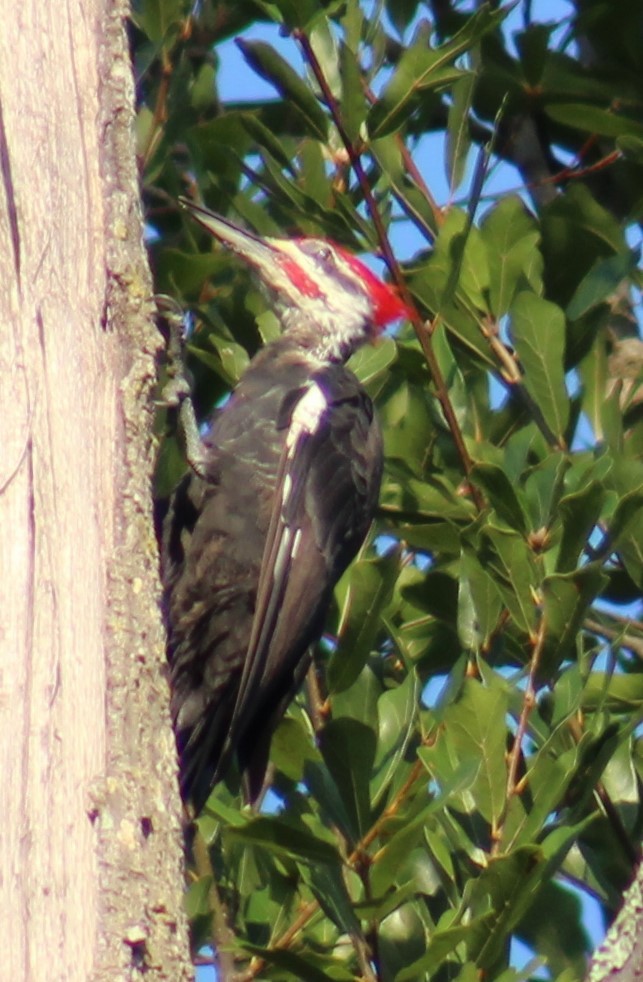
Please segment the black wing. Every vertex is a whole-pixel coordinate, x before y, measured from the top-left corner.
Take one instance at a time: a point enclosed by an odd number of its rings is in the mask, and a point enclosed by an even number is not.
[[[255,720],[273,716],[269,730],[283,713],[305,673],[307,649],[321,634],[333,587],[361,545],[371,521],[380,485],[382,456],[380,431],[369,399],[350,372],[337,366],[317,374],[284,404],[279,425],[286,429],[274,495],[274,502],[260,572],[252,631],[237,696],[230,732],[230,742],[240,744],[242,765],[248,773],[251,797],[260,790],[268,749],[268,736],[257,746]]]

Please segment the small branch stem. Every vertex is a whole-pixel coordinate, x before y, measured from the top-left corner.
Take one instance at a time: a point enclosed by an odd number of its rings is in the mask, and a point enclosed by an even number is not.
[[[529,718],[536,702],[536,686],[535,681],[542,655],[546,634],[545,617],[541,617],[538,632],[533,642],[533,650],[531,658],[528,677],[516,733],[508,761],[505,802],[500,815],[492,831],[493,843],[491,853],[496,856],[499,852],[502,834],[512,798],[516,794],[520,793],[521,784],[518,780],[518,772],[523,743],[527,730]]]
[[[410,318],[424,354],[435,389],[435,393],[441,407],[462,464],[466,477],[469,478],[473,465],[448,394],[448,390],[431,343],[430,332],[416,308],[403,276],[401,269],[394,255],[381,217],[359,155],[343,124],[338,104],[330,88],[308,37],[302,30],[294,30],[293,35],[301,46],[304,56],[316,79],[359,182],[367,207],[375,228],[383,257],[396,287],[410,314]],[[470,494],[479,512],[484,506],[484,500],[479,490],[470,484]]]

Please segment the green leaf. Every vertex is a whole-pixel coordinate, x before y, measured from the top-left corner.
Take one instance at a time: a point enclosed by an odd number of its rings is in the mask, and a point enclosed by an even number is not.
[[[602,136],[613,137],[628,136],[643,139],[643,124],[633,119],[593,105],[580,103],[551,103],[545,107],[545,111],[549,117],[558,122],[571,127]]]
[[[342,873],[340,863],[329,865],[307,865],[302,870],[302,876],[326,914],[331,920],[343,933],[354,934],[360,931],[360,924],[354,912]]]
[[[255,113],[248,112],[241,115],[242,124],[254,142],[259,146],[265,148],[284,170],[289,171],[294,178],[296,171],[290,154],[274,132],[262,122],[259,116]]]
[[[542,256],[538,248],[540,236],[537,226],[521,199],[512,195],[502,200],[485,215],[481,227],[481,233],[487,247],[490,282],[489,289],[491,311],[497,319],[503,317],[509,310],[516,292],[530,286],[535,294],[542,292]]]
[[[233,341],[211,334],[208,338],[210,344],[215,348],[219,358],[219,362],[215,369],[228,384],[232,386],[236,385],[249,363],[248,353],[243,346]],[[192,348],[192,353],[202,361],[206,360],[206,354],[202,349]]]
[[[598,203],[586,186],[576,181],[568,187],[564,195],[555,198],[542,214],[542,250],[547,270],[548,296],[564,307],[568,304],[576,290],[579,282],[598,258],[603,258],[624,252],[625,245],[622,228],[617,218]]]
[[[376,757],[374,762],[371,794],[374,805],[377,804],[393,780],[415,730],[419,693],[419,681],[415,672],[409,671],[402,683],[383,693],[378,701],[379,734]]]
[[[562,521],[563,531],[557,559],[557,572],[564,573],[573,570],[578,563],[580,555],[586,546],[591,532],[599,518],[605,498],[605,490],[598,482],[591,480],[579,490],[565,496],[559,501],[558,514]]]
[[[131,13],[132,20],[141,31],[145,33],[151,41],[162,42],[169,42],[173,33],[177,33],[186,16],[186,0],[147,0],[139,4]]]
[[[327,673],[327,684],[331,692],[339,692],[349,687],[359,675],[374,645],[381,628],[380,615],[390,600],[393,587],[397,578],[399,567],[399,557],[396,551],[380,558],[359,560],[353,564],[337,589],[341,596],[338,632],[338,644],[329,663]]]
[[[632,523],[636,523],[637,531],[640,531],[641,510],[643,506],[643,486],[639,485],[624,493],[618,502],[615,510],[610,519],[609,526],[609,535],[612,547],[616,547],[620,545],[622,537],[630,532]],[[635,475],[633,466],[632,468],[632,477],[635,481],[639,475]]]
[[[297,107],[307,124],[311,135],[325,143],[328,137],[328,120],[326,114],[309,87],[285,59],[280,56],[270,45],[262,41],[249,41],[237,38],[237,43],[245,59],[256,72],[274,85],[282,97]]]
[[[419,0],[386,0],[387,13],[397,32],[401,35],[414,18],[417,11]]]
[[[426,943],[426,934],[422,917],[419,911],[419,905],[416,900],[403,904],[383,919],[379,927],[378,936],[378,949],[382,967],[382,978],[398,979],[400,970],[418,958],[425,949]]]
[[[503,600],[516,624],[528,634],[532,634],[536,623],[536,591],[539,584],[539,577],[531,552],[522,536],[502,528],[498,528],[489,524],[482,533],[478,558],[482,565],[491,576]]]
[[[242,826],[228,827],[224,833],[225,840],[232,842],[240,842],[246,845],[255,845],[275,855],[314,864],[324,863],[329,864],[338,864],[338,855],[335,846],[331,843],[321,839],[306,831],[276,817],[259,816],[248,821]]]
[[[184,897],[184,905],[187,916],[191,919],[201,916],[207,915],[211,913],[210,893],[213,883],[213,878],[210,874],[200,877],[191,883]]]
[[[567,455],[560,453],[554,453],[549,455],[537,466],[530,471],[524,486],[524,495],[529,511],[532,528],[537,529],[548,528],[555,524],[558,514],[558,503],[564,488],[564,477],[570,465]]]
[[[431,203],[426,196],[410,179],[403,160],[401,148],[396,136],[392,135],[371,141],[369,148],[371,153],[382,173],[382,184],[391,191],[405,214],[416,226],[426,241],[432,242],[437,232],[436,215]]]
[[[563,314],[559,307],[531,293],[523,292],[516,297],[511,309],[511,333],[524,373],[523,384],[538,407],[551,431],[562,441],[569,417],[569,400],[565,385],[564,361],[565,345],[565,322]]]
[[[279,770],[292,780],[299,783],[303,778],[306,762],[319,758],[319,754],[311,739],[310,733],[305,730],[303,724],[298,720],[289,715],[281,721],[271,740],[271,759],[275,766]]]
[[[643,707],[643,674],[609,675],[603,672],[593,672],[587,681],[583,692],[582,703],[583,709],[590,712],[605,708],[611,712],[618,713],[640,712]]]
[[[581,281],[566,309],[566,314],[571,320],[575,320],[600,303],[608,301],[615,293],[622,282],[633,274],[637,266],[639,256],[638,252],[628,251],[628,252],[597,260],[589,271]]]
[[[299,29],[311,29],[318,19],[326,15],[330,16],[340,4],[337,0],[323,5],[317,0],[253,0],[254,5],[262,9],[268,17],[278,23],[283,23],[292,31]]]
[[[370,783],[375,756],[377,737],[372,727],[353,719],[344,717],[330,721],[321,731],[320,748],[326,764],[333,778],[341,797],[345,811],[350,821],[351,837],[355,842],[364,835],[370,826],[371,818]]]
[[[598,565],[592,564],[566,574],[557,574],[546,578],[543,583],[543,612],[545,636],[538,673],[539,680],[549,680],[563,660],[574,657],[580,628],[588,607],[592,603],[608,580]]]
[[[491,577],[471,551],[465,549],[462,554],[460,566],[458,603],[458,634],[464,647],[470,650],[477,651],[488,646],[491,638],[497,629],[502,609],[502,604],[498,588]]]
[[[263,974],[264,980],[277,978],[282,982],[300,982],[305,979],[309,982],[327,982],[331,979],[335,982],[353,982],[355,974],[337,963],[337,959],[325,958],[307,949],[304,956],[293,951],[278,947],[262,947],[241,939],[240,943],[245,951],[278,970],[278,975],[271,973],[269,967]]]
[[[559,809],[564,801],[566,791],[573,779],[580,755],[578,747],[574,746],[567,750],[562,750],[554,737],[550,737],[531,758],[528,763],[527,778],[530,800],[522,820],[518,822],[510,837],[511,846],[531,844],[539,840],[551,815]]]
[[[552,882],[544,884],[521,921],[517,932],[525,943],[546,957],[548,968],[557,980],[565,969],[573,969],[573,978],[583,978],[586,970],[586,958],[592,950],[588,936],[583,926],[583,909],[578,895],[556,883]]]
[[[507,936],[513,927],[522,917],[532,902],[545,871],[545,864],[541,860],[540,850],[534,845],[518,847],[506,856],[492,857],[487,867],[478,878],[470,882],[469,901],[472,917],[477,918],[489,912],[493,913],[485,923],[478,918],[476,926],[467,940],[468,956],[475,960],[480,969],[491,969],[502,952]]]
[[[474,920],[470,920],[465,924],[453,924],[454,912],[449,911],[440,920],[436,928],[431,934],[425,953],[414,962],[404,968],[396,975],[395,982],[417,982],[417,980],[430,978],[450,954],[460,946],[464,946],[476,930],[483,932],[490,919],[490,914]],[[472,966],[476,971],[463,971],[458,976],[458,981],[475,982],[480,978],[479,968]]]
[[[490,688],[468,677],[464,682],[459,696],[440,713],[441,722],[456,760],[465,763],[476,763],[475,777],[468,793],[471,797],[474,805],[488,823],[495,824],[503,812],[506,796],[506,775],[504,765],[507,729],[506,716],[508,709],[507,693],[503,685],[495,680]]]
[[[525,510],[517,492],[505,471],[496,465],[485,463],[476,463],[469,477],[483,492],[501,520],[507,523],[510,528],[523,534],[527,534],[528,526],[528,520]]]
[[[392,338],[384,338],[376,344],[363,345],[351,357],[347,366],[357,377],[373,399],[388,376],[388,369],[397,359],[397,347]]]
[[[640,165],[643,161],[643,138],[632,136],[629,133],[616,138],[616,145],[626,158],[630,159]]]
[[[422,36],[409,48],[405,49],[392,78],[385,88],[382,96],[369,111],[367,121],[370,138],[375,139],[392,132],[404,124],[415,107],[415,102],[418,95],[453,83],[463,76],[463,72],[453,67],[455,59],[473,46],[484,34],[498,25],[506,15],[506,11],[494,11],[486,2],[474,15],[469,18],[461,30],[449,41],[440,47],[432,49],[427,46],[426,38]]]
[[[476,80],[476,76],[472,73],[464,76],[454,84],[452,91],[452,99],[449,106],[446,136],[446,168],[451,196],[462,182],[471,144],[470,131],[470,113]]]
[[[530,87],[535,88],[542,84],[544,70],[550,55],[549,47],[551,35],[554,29],[554,23],[544,24],[532,23],[525,30],[515,34],[515,42],[519,52],[523,71]]]

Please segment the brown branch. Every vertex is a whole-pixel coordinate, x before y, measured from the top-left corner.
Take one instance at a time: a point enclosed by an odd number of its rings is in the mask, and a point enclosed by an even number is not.
[[[307,35],[297,28],[292,34],[300,44],[305,58],[313,73],[347,152],[352,166],[360,185],[368,211],[374,224],[383,258],[401,298],[408,309],[411,321],[423,351],[435,389],[436,394],[467,478],[471,475],[473,463],[465,444],[448,392],[446,384],[433,349],[427,324],[419,314],[392,249],[359,154],[343,124],[338,104],[327,81]],[[484,506],[484,500],[480,491],[470,483],[470,493],[477,509],[481,511]]]
[[[516,733],[508,762],[505,801],[499,817],[491,829],[492,844],[491,855],[498,855],[502,834],[509,809],[511,798],[522,790],[522,784],[518,779],[518,772],[523,743],[526,733],[530,715],[536,703],[536,690],[535,679],[540,665],[546,634],[546,625],[545,618],[541,617],[537,634],[532,641],[533,649],[521,712]]]

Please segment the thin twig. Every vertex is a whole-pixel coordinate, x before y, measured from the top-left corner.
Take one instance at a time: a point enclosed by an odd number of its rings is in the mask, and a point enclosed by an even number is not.
[[[590,618],[586,618],[584,622],[583,627],[587,630],[602,637],[611,642],[617,641],[619,646],[628,649],[640,659],[643,660],[643,638],[636,637],[631,633],[627,633],[627,627],[633,627],[635,623],[625,619],[624,627],[618,630],[608,626]]]
[[[364,852],[379,835],[383,825],[396,814],[413,787],[425,771],[424,766],[420,760],[416,760],[412,766],[408,776],[390,803],[377,820],[356,846],[346,861],[347,865],[351,867],[362,857]],[[315,900],[310,902],[302,909],[297,917],[290,926],[271,947],[282,949],[288,948],[314,915],[319,909],[319,903]],[[257,957],[251,961],[248,971],[239,982],[249,982],[253,979],[257,978],[266,966],[266,962],[263,958]]]
[[[212,917],[212,940],[216,955],[218,975],[221,982],[232,982],[235,975],[235,965],[234,956],[231,950],[235,942],[234,934],[227,921],[226,911],[218,891],[207,844],[197,828],[192,848],[193,852],[195,868],[199,876],[210,876],[211,882],[208,892],[208,899]]]
[[[535,679],[539,668],[546,637],[546,623],[545,618],[541,617],[537,633],[533,642],[533,649],[520,717],[508,762],[505,801],[500,815],[491,829],[491,835],[493,842],[491,854],[496,855],[499,851],[502,833],[509,809],[512,797],[520,791],[520,783],[517,779],[521,753],[530,715],[536,703],[536,690]]]

